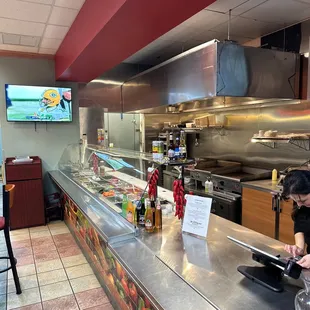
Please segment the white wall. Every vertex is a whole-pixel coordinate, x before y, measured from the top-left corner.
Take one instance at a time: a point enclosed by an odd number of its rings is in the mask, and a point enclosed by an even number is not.
[[[67,144],[78,143],[79,139],[79,124],[78,109],[77,84],[57,83],[57,85],[72,86],[73,108],[73,123],[59,123],[37,124],[35,132],[35,123],[14,123],[6,121],[5,84],[17,84],[51,86],[55,85],[54,70],[54,60],[1,57],[0,58],[0,124],[2,128],[2,139],[3,157],[11,157],[21,155],[36,155],[42,158],[44,172],[55,169],[62,153]],[[48,179],[45,175],[45,188],[49,193],[52,189]]]

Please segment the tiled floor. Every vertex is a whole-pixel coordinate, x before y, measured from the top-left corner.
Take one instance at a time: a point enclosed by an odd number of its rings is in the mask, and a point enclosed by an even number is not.
[[[18,272],[23,292],[21,295],[16,295],[14,283],[11,271],[6,275],[0,277],[0,310],[10,309],[27,310],[72,310],[85,309],[94,310],[98,309],[103,310],[111,310],[113,309],[91,268],[75,241],[67,227],[63,222],[55,222],[45,226],[26,229],[11,231],[11,237],[14,253],[18,261]],[[0,252],[6,248],[1,234],[0,239]]]

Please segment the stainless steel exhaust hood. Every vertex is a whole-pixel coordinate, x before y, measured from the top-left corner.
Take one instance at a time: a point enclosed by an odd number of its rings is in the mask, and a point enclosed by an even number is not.
[[[139,74],[128,80],[122,85],[121,94],[121,104],[124,112],[131,112],[135,111],[159,113],[171,105],[181,106],[183,112],[189,111],[196,111],[203,108],[222,108],[226,106],[252,104],[256,102],[269,102],[284,99],[294,99],[299,97],[299,55],[290,53],[258,48],[248,47],[229,42],[219,42],[214,40],[196,47],[146,71]],[[183,104],[187,102],[191,104]]]

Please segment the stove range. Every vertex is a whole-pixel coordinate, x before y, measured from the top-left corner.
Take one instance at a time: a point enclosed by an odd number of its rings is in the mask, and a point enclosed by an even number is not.
[[[272,173],[271,170],[261,169],[245,166],[240,163],[224,161],[216,161],[214,166],[214,159],[210,166],[211,160],[204,167],[203,164],[197,165],[195,169],[190,171],[190,177],[195,181],[195,185],[191,187],[191,191],[198,195],[202,195],[208,197],[213,198],[213,201],[211,211],[216,214],[227,219],[240,224],[241,222],[241,204],[242,186],[241,182],[270,178]],[[207,179],[211,179],[214,186],[214,192],[211,194],[204,192],[204,184]]]

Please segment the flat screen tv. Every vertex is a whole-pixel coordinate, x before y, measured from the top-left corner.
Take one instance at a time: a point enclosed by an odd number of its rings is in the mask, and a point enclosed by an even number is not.
[[[6,84],[5,87],[7,121],[12,122],[72,122],[72,105],[71,88],[48,87],[36,86],[12,85]]]

